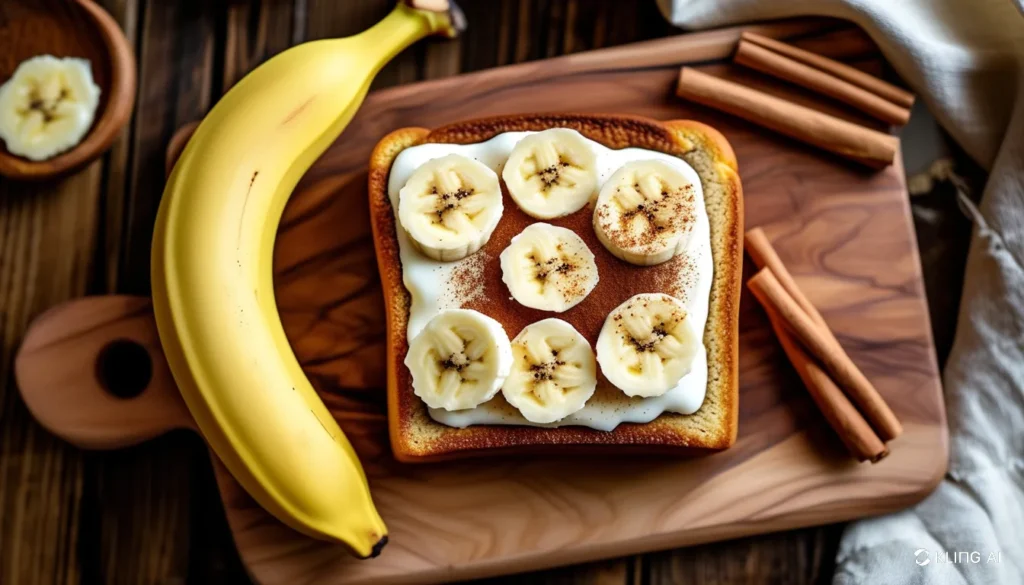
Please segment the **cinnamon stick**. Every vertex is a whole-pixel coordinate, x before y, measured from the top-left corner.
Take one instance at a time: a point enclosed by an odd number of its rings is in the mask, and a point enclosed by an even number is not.
[[[809,51],[751,32],[742,32],[741,39],[760,46],[830,74],[864,89],[895,104],[910,109],[915,99],[913,94],[896,86],[847,65]]]
[[[826,322],[820,313],[801,290],[769,241],[762,228],[758,227],[747,231],[744,237],[744,246],[748,254],[759,269],[768,267],[786,291],[797,303],[803,311],[834,339]]]
[[[787,329],[781,318],[774,309],[766,304],[765,309],[771,322],[773,329],[789,360],[824,417],[837,434],[848,450],[858,461],[869,461],[876,463],[889,454],[889,450],[849,399],[827,374],[806,352]]]
[[[896,137],[851,123],[744,86],[709,75],[688,67],[682,67],[677,90],[678,96],[740,117],[752,122],[875,168],[880,168],[892,164],[900,143]]]
[[[765,308],[777,337],[791,363],[826,419],[835,430],[851,453],[861,461],[868,460],[876,462],[888,454],[888,450],[867,422],[842,391],[793,337],[774,309],[767,306]],[[744,245],[748,254],[759,269],[767,267],[799,306],[828,336],[833,343],[838,343],[821,314],[801,290],[771,244],[763,230],[759,227],[748,231],[744,237]]]
[[[828,96],[852,106],[889,124],[904,125],[910,120],[910,110],[887,100],[871,92],[831,74],[807,65],[746,40],[741,40],[734,57],[736,63],[779,78]]]
[[[845,389],[852,402],[856,404],[875,430],[882,441],[887,442],[902,434],[902,426],[882,397],[838,344],[834,343],[785,290],[769,268],[763,268],[748,282],[748,286],[762,305],[771,307],[779,316],[787,328],[822,364],[838,384]]]

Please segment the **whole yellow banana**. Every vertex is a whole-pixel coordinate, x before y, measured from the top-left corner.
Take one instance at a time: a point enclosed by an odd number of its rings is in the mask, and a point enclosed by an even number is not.
[[[431,33],[455,33],[450,13],[414,9],[401,2],[392,13],[372,28],[354,37],[310,42],[285,51],[251,72],[222,98],[203,121],[176,164],[164,192],[156,224],[152,250],[152,294],[159,335],[177,385],[208,443],[250,495],[280,520],[309,536],[346,543],[359,557],[375,556],[387,540],[387,530],[372,502],[365,474],[351,445],[302,372],[286,338],[275,303],[272,275],[272,252],[281,212],[297,181],[348,124],[367,93],[370,82],[384,64],[411,43]]]

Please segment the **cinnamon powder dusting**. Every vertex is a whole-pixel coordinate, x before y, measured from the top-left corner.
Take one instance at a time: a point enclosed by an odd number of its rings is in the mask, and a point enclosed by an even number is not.
[[[496,255],[491,263],[492,256],[482,249],[460,261],[453,271],[449,281],[445,287],[444,293],[448,300],[448,305],[463,308],[468,308],[468,303],[476,302],[485,298],[482,282],[485,268],[488,264],[498,264]],[[486,311],[480,311],[493,317],[498,319]]]
[[[496,260],[514,237],[531,224],[540,221],[525,214],[516,204],[502,184],[504,210],[501,220],[487,244],[475,256],[492,259],[461,265],[452,276],[454,288],[474,292],[462,298],[461,308],[471,309],[484,313],[501,323],[511,339],[529,324],[550,317],[561,318],[576,328],[593,346],[609,313],[627,299],[637,294],[651,292],[665,293],[687,301],[681,295],[696,282],[695,265],[684,253],[660,265],[648,267],[635,266],[613,256],[598,239],[593,228],[593,205],[589,205],[569,216],[545,221],[550,224],[569,229],[580,236],[594,255],[599,275],[599,282],[586,298],[576,306],[562,313],[554,313],[528,308],[513,300],[502,278],[500,263]]]
[[[662,199],[649,201],[626,213],[616,221],[604,207],[596,212],[598,222],[610,239],[620,247],[637,252],[644,253],[658,250],[661,234],[667,230],[690,230],[696,220],[696,211],[694,206],[695,196],[692,184],[687,184],[675,192],[662,191]],[[637,235],[628,227],[636,216],[641,216],[649,228]],[[667,216],[667,221],[658,220]],[[640,185],[633,185],[638,189]]]
[[[575,248],[567,253],[566,245],[563,241],[555,247],[560,256],[542,262],[532,255],[528,258],[534,262],[533,271],[535,278],[543,283],[542,289],[552,286],[559,295],[567,302],[578,298],[583,295],[593,278],[592,274],[582,273],[580,269],[585,268],[587,263],[583,256],[583,251]],[[550,275],[555,275],[558,277],[549,279]]]

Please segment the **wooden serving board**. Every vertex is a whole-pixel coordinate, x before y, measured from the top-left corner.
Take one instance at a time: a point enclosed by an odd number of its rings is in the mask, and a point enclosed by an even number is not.
[[[276,294],[287,334],[308,376],[357,448],[368,473],[375,499],[391,531],[391,543],[377,560],[355,561],[339,546],[314,541],[288,529],[255,505],[218,463],[217,478],[241,557],[257,580],[267,585],[296,583],[416,583],[453,580],[520,571],[854,518],[898,509],[922,499],[945,474],[947,456],[945,413],[901,164],[871,173],[738,120],[671,98],[679,65],[692,62],[735,77],[720,61],[730,53],[741,29],[726,29],[536,62],[379,92],[371,95],[346,133],[310,170],[286,209],[275,252]],[[432,465],[401,465],[390,457],[386,426],[384,313],[368,220],[365,164],[372,146],[386,132],[409,125],[430,127],[483,115],[566,110],[639,114],[661,119],[694,118],[719,127],[736,149],[745,190],[747,227],[763,226],[786,262],[855,360],[894,408],[907,430],[891,445],[892,455],[877,465],[859,464],[848,458],[792,371],[757,305],[744,292],[740,323],[741,412],[738,442],[729,451],[690,460],[665,457],[618,459],[556,456],[513,459],[488,458]],[[55,308],[36,320],[15,363],[17,379],[26,402],[43,425],[74,443],[88,448],[114,448],[142,441],[173,428],[194,426],[163,360],[147,298],[98,296]],[[861,34],[835,22],[799,21],[752,28],[775,37],[795,38],[821,52],[874,55]],[[147,380],[149,360],[153,379],[136,398],[114,398],[102,385],[129,389],[137,377]],[[123,344],[105,350],[118,338],[138,342],[146,354]],[[803,95],[821,109],[839,110]]]

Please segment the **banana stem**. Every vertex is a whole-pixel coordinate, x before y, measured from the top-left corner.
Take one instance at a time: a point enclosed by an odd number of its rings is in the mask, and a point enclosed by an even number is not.
[[[452,27],[449,17],[447,13],[414,9],[400,2],[389,15],[370,28],[350,38],[368,46],[384,48],[385,52],[375,56],[378,60],[377,70],[414,42],[430,34],[447,33]]]

